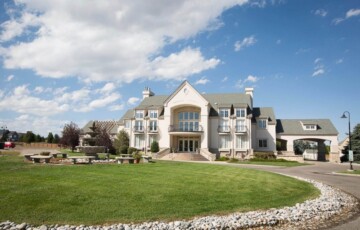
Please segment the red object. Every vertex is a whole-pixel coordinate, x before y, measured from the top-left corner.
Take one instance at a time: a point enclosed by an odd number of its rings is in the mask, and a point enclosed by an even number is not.
[[[15,148],[15,143],[13,142],[5,142],[4,147],[7,148]]]

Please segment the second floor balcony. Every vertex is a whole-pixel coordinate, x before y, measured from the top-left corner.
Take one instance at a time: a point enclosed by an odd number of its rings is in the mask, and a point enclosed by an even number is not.
[[[229,133],[231,131],[230,126],[226,125],[222,125],[217,127],[219,128],[217,129],[219,133]]]
[[[133,126],[133,132],[142,133],[145,131],[144,126]]]
[[[238,125],[236,126],[235,127],[235,133],[240,133],[247,132],[247,126],[245,125]]]
[[[169,132],[203,132],[203,127],[200,125],[182,125],[177,124],[173,125],[170,125],[168,129]]]

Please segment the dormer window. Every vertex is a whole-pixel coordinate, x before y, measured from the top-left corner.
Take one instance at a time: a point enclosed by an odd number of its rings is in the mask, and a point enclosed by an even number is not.
[[[239,118],[245,118],[246,116],[246,109],[244,108],[237,108],[235,112],[236,113],[236,117]]]
[[[149,113],[151,119],[155,119],[158,118],[158,111],[156,110],[150,110]]]
[[[136,110],[135,114],[135,118],[143,118],[144,116],[144,111],[142,110]]]
[[[259,119],[258,122],[258,127],[261,129],[266,129],[267,127],[267,119]]]
[[[311,130],[312,131],[317,130],[317,125],[311,124],[307,124],[303,126],[305,130]]]
[[[228,118],[229,116],[229,109],[221,109],[219,110],[220,114],[220,117],[223,118]]]

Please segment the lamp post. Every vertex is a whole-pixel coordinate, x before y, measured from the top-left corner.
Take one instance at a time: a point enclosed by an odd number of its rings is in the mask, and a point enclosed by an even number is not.
[[[345,111],[341,117],[342,118],[348,118],[348,130],[349,144],[349,155],[350,157],[351,145],[351,133],[350,118],[350,112],[346,111]],[[352,162],[352,158],[348,157],[351,159],[349,159],[350,163],[350,170],[353,170]],[[346,115],[347,112],[348,117]]]

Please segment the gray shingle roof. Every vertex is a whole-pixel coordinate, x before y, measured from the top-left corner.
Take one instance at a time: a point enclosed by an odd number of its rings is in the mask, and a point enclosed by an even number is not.
[[[232,104],[235,107],[246,107],[251,105],[251,97],[248,95],[241,93],[230,93],[228,94],[202,94],[202,95],[211,105],[215,110],[222,107],[226,107],[230,108]]]
[[[121,125],[125,124],[124,123],[124,120],[128,119],[132,119],[134,116],[134,110],[132,109],[131,109],[127,110],[127,112],[120,118],[119,123]]]
[[[280,134],[291,135],[338,135],[338,132],[332,123],[329,119],[278,119],[277,122],[276,129],[276,133]],[[317,130],[304,130],[302,124],[312,124],[317,125]]]
[[[266,118],[268,119],[268,123],[273,125],[276,124],[276,118],[274,113],[273,108],[269,107],[254,107],[252,111],[252,122],[256,123],[256,118]]]
[[[148,97],[143,99],[142,102],[134,109],[147,109],[158,108],[162,108],[166,99],[170,96],[166,95],[153,95],[155,96]]]

